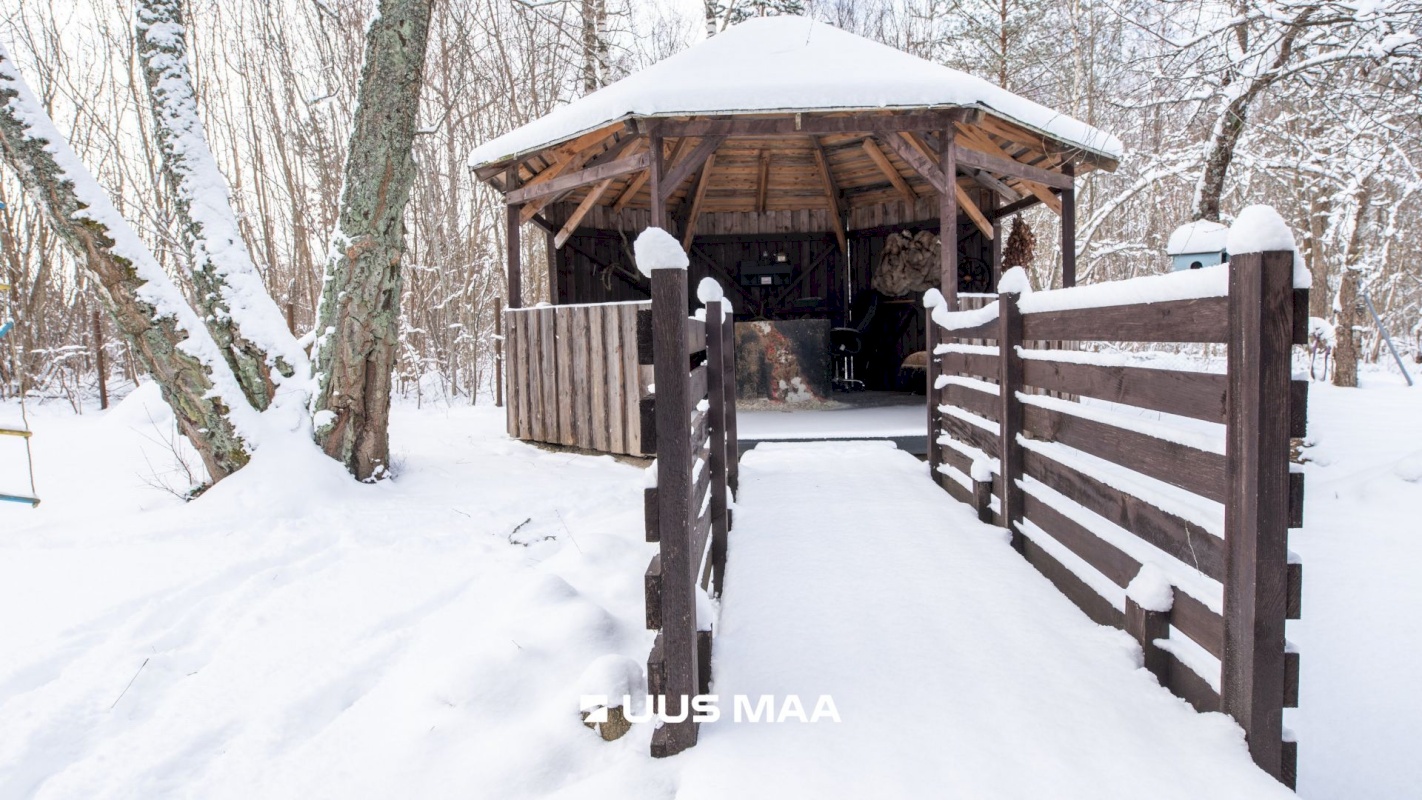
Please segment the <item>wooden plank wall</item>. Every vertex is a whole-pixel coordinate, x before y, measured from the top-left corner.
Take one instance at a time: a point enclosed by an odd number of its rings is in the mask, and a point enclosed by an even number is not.
[[[1292,253],[1238,254],[1231,259],[1229,296],[1131,305],[1021,313],[1016,295],[1003,295],[999,318],[969,329],[939,330],[944,351],[929,370],[946,376],[929,423],[940,486],[993,522],[1011,529],[1015,548],[1095,621],[1124,629],[1139,641],[1148,666],[1167,687],[1202,711],[1225,710],[1244,727],[1256,764],[1292,787],[1297,748],[1283,739],[1282,708],[1297,706],[1298,654],[1285,647],[1285,620],[1299,617],[1302,570],[1287,560],[1287,528],[1302,525],[1303,474],[1289,471],[1290,438],[1305,435],[1307,383],[1290,381],[1291,346],[1304,343],[1307,291],[1291,289]],[[1031,340],[1227,343],[1227,374],[1052,360]],[[1162,565],[1190,586],[1173,585],[1170,611],[1144,609],[1125,591],[1146,564]],[[1144,410],[1219,424],[1222,435],[1217,447],[1140,425]],[[1207,525],[1180,508],[1224,507],[1219,524]],[[1103,416],[1103,402],[1131,407],[1126,417]],[[1178,636],[1194,644],[1185,649],[1157,644]],[[1162,500],[1178,490],[1195,499]],[[1204,652],[1202,658],[1181,658],[1183,652]]]
[[[717,301],[705,309],[704,320],[686,317],[687,291],[684,270],[664,269],[653,271],[653,308],[642,312],[639,360],[653,365],[656,391],[647,407],[657,442],[658,457],[652,468],[657,481],[644,492],[646,537],[659,546],[646,572],[644,582],[647,628],[658,631],[647,665],[649,695],[664,697],[670,714],[684,713],[683,704],[697,694],[709,694],[712,640],[711,621],[697,619],[697,591],[719,596],[723,586],[731,513],[729,508],[738,450],[736,439],[733,321]],[[697,721],[690,719],[664,724],[654,732],[650,751],[655,758],[673,755],[697,743]]]
[[[509,435],[522,440],[558,444],[607,453],[642,456],[653,452],[642,437],[641,408],[650,380],[648,369],[637,363],[637,312],[650,307],[646,302],[507,309],[504,313],[504,351],[507,368],[507,428]]]

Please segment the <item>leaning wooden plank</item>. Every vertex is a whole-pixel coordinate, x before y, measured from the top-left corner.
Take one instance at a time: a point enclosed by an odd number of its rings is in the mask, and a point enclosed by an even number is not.
[[[1054,490],[1188,565],[1194,567],[1214,580],[1221,580],[1224,573],[1224,547],[1220,538],[1187,521],[1127,492],[1117,489],[1034,450],[1026,449],[1023,456],[1024,472]]]
[[[1152,343],[1168,342],[1191,343],[1220,343],[1225,341],[1228,330],[1227,297],[1212,297],[1142,304],[1122,305],[1038,312],[1024,314],[1024,338],[1034,340],[1106,341]]]
[[[625,403],[624,395],[626,384],[623,332],[619,306],[605,306],[603,317],[605,348],[603,355],[605,363],[605,384],[603,388],[605,415],[602,425],[607,435],[607,452],[622,454],[631,453],[627,445]]]
[[[583,449],[593,449],[592,427],[593,417],[589,381],[591,368],[589,339],[590,309],[585,306],[575,306],[570,309],[572,313],[572,363],[571,367],[572,383],[573,426],[576,446]],[[600,352],[591,357],[602,357]],[[594,337],[592,341],[596,341],[601,337]]]
[[[590,436],[593,449],[602,452],[610,452],[610,429],[607,387],[610,348],[616,344],[610,337],[606,317],[614,311],[611,307],[604,305],[589,306],[590,370],[589,383],[591,418]]]
[[[557,401],[558,425],[558,442],[566,446],[575,446],[577,442],[574,415],[574,401],[575,387],[574,383],[573,314],[574,309],[567,307],[556,307],[552,310],[555,323],[555,355],[558,392]]]
[[[514,312],[505,310],[502,325],[505,339],[503,347],[506,369],[507,396],[505,409],[507,433],[511,438],[520,438],[518,398],[520,380],[518,372],[519,360],[517,327]]]
[[[636,342],[636,328],[637,306],[624,305],[616,307],[617,322],[619,330],[619,346],[622,380],[619,406],[616,412],[622,420],[622,434],[625,441],[625,452],[631,455],[642,455],[649,452],[644,448],[639,413],[641,397],[646,393],[642,375],[643,369],[639,364]]]
[[[1075,363],[1027,357],[1024,361],[1024,380],[1027,386],[1098,399],[1218,423],[1224,422],[1227,377],[1223,374]]]
[[[1034,438],[1058,442],[1218,502],[1223,502],[1225,495],[1225,460],[1222,455],[1049,408],[1028,404],[1024,407],[1024,430]]]

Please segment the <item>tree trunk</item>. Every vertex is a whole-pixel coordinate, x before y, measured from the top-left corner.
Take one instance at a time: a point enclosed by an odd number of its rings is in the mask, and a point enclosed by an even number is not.
[[[388,427],[392,373],[397,354],[402,283],[401,264],[405,246],[403,218],[415,172],[412,154],[432,0],[382,0],[367,33],[366,54],[347,160],[337,228],[328,254],[316,328],[318,332],[314,357],[318,390],[313,401],[317,440],[327,454],[342,462],[360,480],[385,477],[389,464]]]
[[[98,294],[114,318],[118,331],[159,385],[181,429],[201,455],[211,479],[216,482],[246,464],[249,457],[243,431],[252,432],[255,415],[207,331],[152,254],[114,208],[105,192],[82,165],[18,74],[7,51],[0,46],[0,151],[61,241],[97,282]]]
[[[1358,328],[1360,320],[1360,300],[1358,295],[1360,271],[1346,266],[1341,272],[1336,323],[1336,342],[1334,352],[1334,362],[1333,385],[1343,387],[1356,387],[1358,383],[1358,366],[1360,347]]]
[[[260,411],[271,405],[277,383],[294,376],[300,367],[303,382],[310,369],[305,355],[291,335],[251,259],[232,208],[227,184],[206,141],[189,72],[182,0],[139,0],[136,16],[136,38],[146,84],[150,94],[155,136],[162,158],[162,169],[190,261],[196,300],[202,318],[252,406]],[[303,392],[286,394],[297,408],[306,405]]]

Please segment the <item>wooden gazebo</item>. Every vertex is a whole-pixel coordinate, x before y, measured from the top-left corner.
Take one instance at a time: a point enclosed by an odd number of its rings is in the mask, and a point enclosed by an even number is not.
[[[690,252],[692,285],[709,274],[723,284],[740,320],[823,319],[834,329],[859,325],[874,270],[890,234],[929,231],[950,243],[940,248],[941,289],[956,308],[958,293],[992,292],[1000,270],[1001,220],[1041,202],[1062,216],[1063,283],[1075,283],[1074,180],[1091,169],[1115,169],[1121,144],[1108,134],[975,78],[804,17],[753,19],[478,147],[469,160],[475,174],[507,198],[509,307],[522,307],[521,231],[530,222],[545,230],[551,250],[548,295],[556,306],[646,299],[648,286],[633,264],[630,241],[653,224],[672,232]],[[879,389],[904,355],[924,347],[923,311],[919,297],[903,297],[883,307],[868,334],[875,345],[858,366]],[[759,284],[746,275],[768,261],[789,264],[789,270]]]

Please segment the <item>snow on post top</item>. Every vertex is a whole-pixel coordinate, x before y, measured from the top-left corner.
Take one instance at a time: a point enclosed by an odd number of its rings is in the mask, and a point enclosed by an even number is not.
[[[924,293],[923,302],[924,307],[931,310],[937,308],[945,303],[945,299],[941,293],[937,288],[930,288]]]
[[[1268,205],[1256,204],[1247,207],[1240,211],[1230,228],[1226,243],[1226,250],[1232,256],[1247,253],[1258,253],[1276,251],[1289,251],[1294,253],[1293,284],[1295,288],[1310,288],[1312,277],[1297,250],[1292,232],[1287,223],[1277,211]]]
[[[1029,294],[1032,290],[1028,276],[1024,268],[1020,266],[1016,266],[1005,271],[999,280],[998,293],[1009,293],[1023,295]]]
[[[634,243],[634,254],[639,271],[650,279],[654,269],[678,269],[685,270],[689,265],[689,260],[680,243],[664,229],[657,227],[649,227],[638,236]]]
[[[722,299],[724,295],[722,288],[716,280],[710,277],[706,277],[701,280],[697,288],[697,298],[705,306]]]
[[[1153,564],[1148,563],[1143,565],[1137,574],[1128,585],[1126,591],[1127,596],[1144,610],[1163,613],[1170,611],[1173,605],[1174,589],[1168,578],[1160,568]]]

